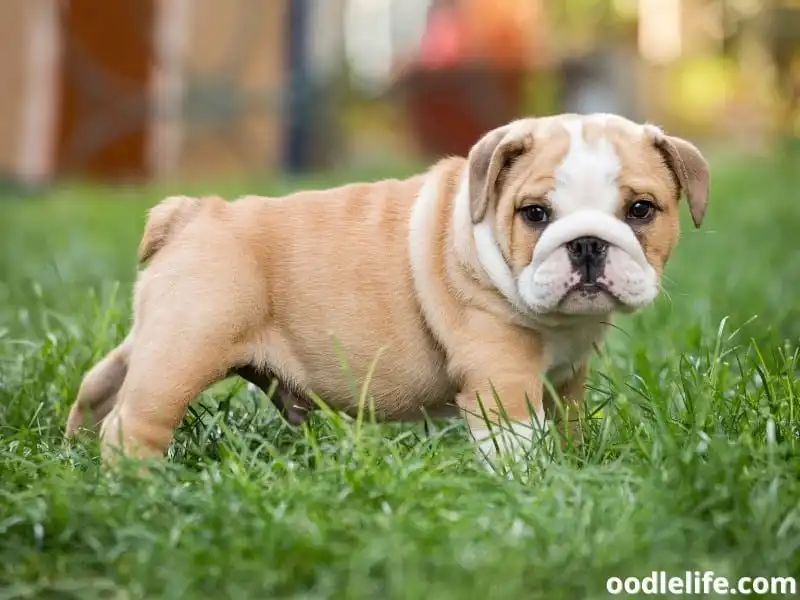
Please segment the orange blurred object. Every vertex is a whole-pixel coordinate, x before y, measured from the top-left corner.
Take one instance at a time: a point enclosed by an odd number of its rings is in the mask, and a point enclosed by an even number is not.
[[[501,68],[523,68],[529,64],[534,50],[539,20],[538,3],[533,0],[460,0],[452,4],[446,4],[433,8],[417,57],[419,65],[424,68],[441,68],[461,63],[478,62]]]
[[[470,42],[472,58],[486,59],[492,66],[512,68],[525,67],[530,59],[537,26],[538,11],[536,2],[532,0],[460,0],[466,36]]]
[[[434,12],[431,16],[420,46],[418,57],[418,62],[421,67],[428,69],[436,69],[451,66],[463,60],[466,51],[467,39],[458,15],[452,8],[445,8]]]
[[[404,71],[401,87],[409,120],[423,151],[434,156],[455,154],[464,155],[484,132],[508,122],[517,116],[522,98],[525,75],[536,61],[535,51],[541,44],[541,37],[536,34],[541,28],[540,2],[536,0],[458,0],[433,7],[415,60]]]

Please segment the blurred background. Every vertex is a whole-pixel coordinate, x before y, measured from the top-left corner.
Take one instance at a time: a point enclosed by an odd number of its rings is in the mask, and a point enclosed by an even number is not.
[[[755,152],[797,137],[800,130],[800,0],[105,0],[0,0],[0,181],[15,187],[36,186],[66,179],[112,182],[184,181],[421,163],[444,154],[463,154],[483,132],[519,116],[569,111],[608,111],[652,122],[704,144]]]

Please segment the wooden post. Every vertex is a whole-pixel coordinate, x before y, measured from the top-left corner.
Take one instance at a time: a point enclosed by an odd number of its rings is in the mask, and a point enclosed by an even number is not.
[[[309,0],[289,0],[286,15],[286,70],[288,81],[286,88],[284,107],[285,136],[284,145],[284,168],[291,173],[306,171],[309,166],[310,147],[309,128],[312,116],[310,112],[312,107],[308,54],[309,19],[311,6]]]
[[[153,36],[156,12],[155,0],[98,1],[94,0],[70,0],[61,3],[60,37],[63,50],[58,84],[59,98],[58,123],[56,137],[56,173],[104,180],[140,180],[148,175],[148,120],[150,85],[154,63]]]

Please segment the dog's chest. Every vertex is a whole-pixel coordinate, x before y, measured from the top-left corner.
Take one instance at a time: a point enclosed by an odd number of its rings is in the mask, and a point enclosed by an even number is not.
[[[607,327],[606,323],[593,323],[561,328],[546,332],[543,337],[544,343],[544,361],[546,375],[552,384],[559,385],[568,380],[576,370],[582,366],[589,358],[594,348],[601,343]]]

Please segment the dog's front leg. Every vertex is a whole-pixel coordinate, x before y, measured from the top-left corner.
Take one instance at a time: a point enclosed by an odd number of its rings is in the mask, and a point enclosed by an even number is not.
[[[516,461],[529,455],[541,447],[546,429],[543,402],[543,387],[539,374],[542,363],[538,345],[528,340],[511,340],[507,339],[491,341],[484,338],[480,343],[462,347],[458,357],[467,368],[463,368],[463,385],[457,401],[472,435],[479,446],[479,454],[492,462],[501,458]]]
[[[542,386],[538,377],[529,374],[525,379],[512,381],[505,379],[470,379],[458,397],[458,402],[471,433],[477,444],[480,457],[494,463],[498,460],[515,462],[528,457],[539,450],[546,434],[545,416],[542,406]]]

